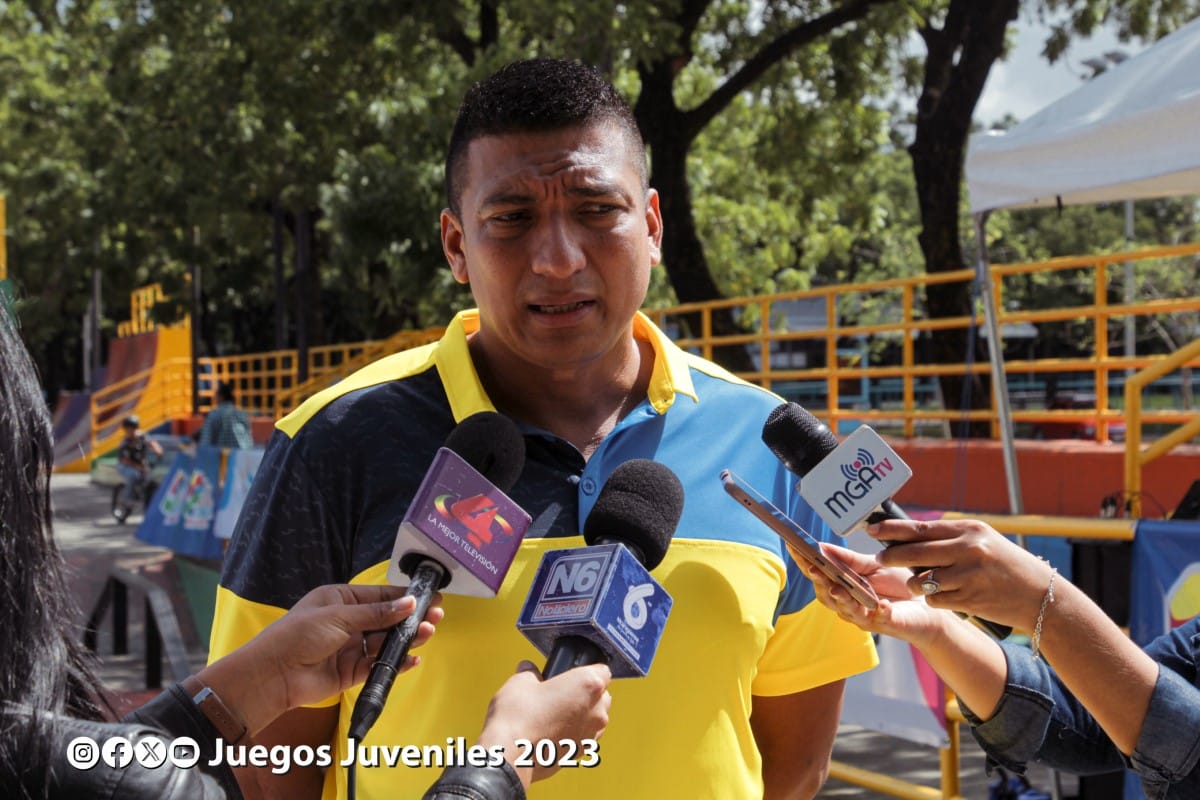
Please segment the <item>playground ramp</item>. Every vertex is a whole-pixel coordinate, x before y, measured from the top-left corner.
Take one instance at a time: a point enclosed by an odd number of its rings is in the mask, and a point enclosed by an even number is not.
[[[88,455],[91,445],[91,393],[64,391],[59,393],[52,419],[52,426],[54,446],[54,470],[64,472],[86,472],[88,467]],[[101,368],[97,373],[96,383],[103,385],[105,368]]]
[[[139,414],[146,429],[162,422],[161,399],[152,396],[153,376],[158,368],[169,361],[190,358],[190,333],[185,329],[168,328],[111,340],[107,367],[97,374],[97,390],[92,393],[81,392],[65,393],[60,396],[53,415],[54,467],[57,472],[88,472],[93,459],[115,446],[121,420],[130,414]],[[101,432],[93,431],[93,405],[100,406]],[[103,439],[101,452],[92,453],[92,441]]]

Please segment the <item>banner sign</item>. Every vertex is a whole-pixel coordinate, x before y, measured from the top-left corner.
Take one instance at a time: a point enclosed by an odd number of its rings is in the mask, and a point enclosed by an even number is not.
[[[213,527],[213,533],[217,538],[226,540],[231,538],[234,527],[265,451],[261,449],[229,449],[225,471],[223,485]]]
[[[212,533],[218,487],[221,451],[217,448],[197,447],[195,457],[182,452],[177,455],[163,482],[159,487],[136,534],[138,540],[168,548],[178,553],[202,559],[220,560],[224,552],[221,543]]]

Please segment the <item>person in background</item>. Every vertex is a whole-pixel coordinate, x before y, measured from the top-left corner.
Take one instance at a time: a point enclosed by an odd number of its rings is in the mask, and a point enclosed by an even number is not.
[[[897,543],[872,557],[827,544],[826,548],[870,582],[883,602],[871,612],[818,573],[811,573],[819,599],[843,618],[869,631],[894,636],[915,645],[956,694],[977,740],[997,764],[1022,774],[1030,761],[1077,774],[1102,773],[1124,768],[1136,771],[1149,800],[1182,800],[1200,797],[1200,616],[1190,620],[1141,649],[1079,589],[1061,577],[1052,566],[1010,541],[984,523],[970,520],[927,522],[888,520],[868,529],[876,539]],[[994,640],[951,610],[1006,624],[1031,633],[1031,647]],[[910,568],[918,566],[925,571],[915,576]]]
[[[252,746],[255,735],[284,711],[334,695],[365,678],[388,628],[411,615],[416,602],[396,586],[336,585],[315,588],[250,643],[168,689],[120,722],[115,722],[90,658],[81,646],[62,559],[52,533],[49,485],[53,455],[50,420],[33,366],[4,305],[0,304],[0,435],[0,599],[0,796],[7,800],[120,798],[126,800],[212,800],[259,795],[256,786],[240,787],[226,763],[211,767],[218,738],[236,746]],[[531,767],[513,766],[516,739],[595,739],[608,724],[610,671],[600,664],[543,681],[531,665],[524,665],[493,696],[478,741],[483,746],[507,746],[504,762],[481,767],[448,768],[427,794],[439,800],[519,800],[534,775]],[[143,767],[136,758],[120,769],[101,762],[78,768],[70,760],[95,756],[104,741],[121,736],[132,744],[150,736],[165,740],[186,736],[193,738],[202,752],[195,768]],[[442,615],[439,595],[420,625],[415,645],[427,643]],[[411,654],[402,669],[411,669],[420,660]]]
[[[198,445],[232,449],[251,449],[253,445],[248,415],[235,405],[234,388],[232,382],[218,382],[216,390],[217,405],[206,415],[197,440]]]
[[[144,483],[151,468],[150,457],[161,458],[164,450],[160,444],[140,430],[140,418],[132,414],[123,419],[122,424],[123,438],[118,448],[118,456],[117,468],[125,484],[123,499],[126,504],[133,505],[136,499],[136,488]]]

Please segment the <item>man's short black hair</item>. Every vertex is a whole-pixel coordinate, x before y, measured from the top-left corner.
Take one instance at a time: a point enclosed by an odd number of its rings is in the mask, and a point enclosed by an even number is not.
[[[556,131],[571,127],[611,122],[624,133],[644,188],[648,188],[644,142],[630,106],[612,84],[595,68],[577,61],[545,58],[537,58],[510,63],[469,89],[460,107],[448,148],[445,169],[446,194],[450,209],[458,215],[463,184],[466,153],[471,141],[484,136]]]

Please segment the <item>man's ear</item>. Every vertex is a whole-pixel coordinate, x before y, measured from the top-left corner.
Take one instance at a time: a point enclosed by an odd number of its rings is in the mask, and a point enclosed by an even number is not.
[[[662,252],[661,248],[663,229],[663,225],[659,203],[659,195],[655,189],[649,189],[647,194],[646,207],[646,222],[648,230],[649,250],[652,266],[660,264],[662,260]]]
[[[463,228],[459,219],[450,208],[442,209],[440,217],[441,240],[444,254],[451,269],[454,279],[461,284],[469,284],[469,277],[464,249],[464,235]]]

